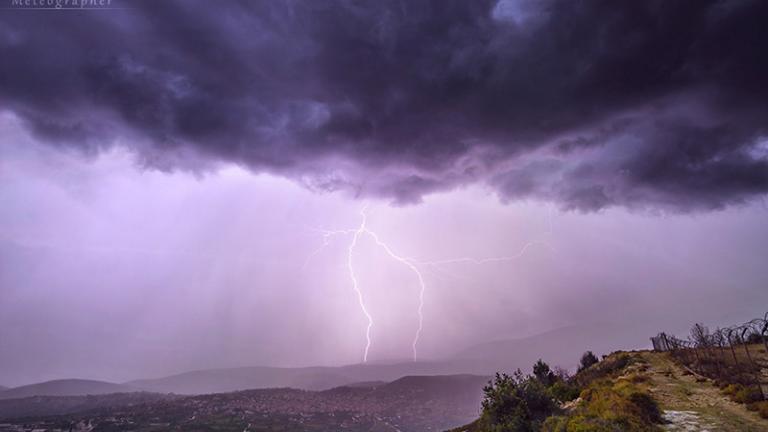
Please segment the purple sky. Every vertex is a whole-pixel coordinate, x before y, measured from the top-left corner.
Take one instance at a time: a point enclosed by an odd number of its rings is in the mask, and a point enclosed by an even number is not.
[[[118,381],[202,368],[245,365],[345,364],[361,361],[367,323],[351,281],[348,262],[352,231],[324,237],[324,230],[356,230],[365,207],[368,228],[421,273],[424,283],[423,328],[418,345],[418,359],[439,359],[477,342],[529,335],[563,326],[607,323],[645,329],[684,331],[693,321],[727,325],[764,314],[768,299],[768,233],[765,195],[768,190],[767,38],[762,35],[768,2],[655,2],[612,4],[567,1],[299,3],[253,2],[120,1],[121,9],[80,11],[0,10],[0,384],[9,385],[70,376]],[[372,319],[370,361],[409,360],[418,319],[420,285],[414,272],[364,234],[353,249],[355,275]],[[485,262],[428,263],[464,257],[507,259]]]

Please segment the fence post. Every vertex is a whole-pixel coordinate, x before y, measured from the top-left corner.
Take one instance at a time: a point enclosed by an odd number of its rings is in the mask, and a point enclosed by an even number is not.
[[[737,368],[739,367],[739,363],[737,357],[735,353],[735,349],[734,349],[732,336],[733,330],[729,330],[728,333],[728,340],[729,346],[733,356],[734,362]]]
[[[766,351],[767,354],[768,352],[768,340],[766,339],[766,335],[768,332],[768,320],[764,320],[763,327],[761,331],[762,341],[765,347]]]
[[[746,327],[742,330],[741,335],[741,339],[746,353],[749,361],[753,368],[756,367],[756,364],[752,358],[748,348],[748,342],[745,338],[746,333],[749,329],[750,328]]]
[[[744,324],[725,329],[719,328],[710,338],[702,341],[703,347],[697,347],[691,339],[685,341],[672,336],[667,336],[663,331],[651,339],[655,351],[669,351],[673,357],[704,374],[716,372],[719,377],[726,376],[729,368],[727,357],[725,353],[725,344],[730,349],[734,368],[756,377],[756,382],[760,388],[764,399],[768,400],[768,381],[763,378],[761,364],[757,363],[751,354],[746,336],[750,332],[760,336],[763,345],[768,353],[768,313],[761,319],[754,319]],[[743,344],[745,353],[748,360],[747,364],[742,365],[736,354],[736,344]],[[711,366],[711,361],[715,361],[714,370]],[[703,348],[703,352],[699,354],[699,348]],[[693,350],[693,357],[689,352]]]
[[[693,350],[696,360],[696,365],[695,369],[700,371],[699,367],[701,366],[701,362],[699,356],[697,348],[696,349],[695,344],[691,349]]]

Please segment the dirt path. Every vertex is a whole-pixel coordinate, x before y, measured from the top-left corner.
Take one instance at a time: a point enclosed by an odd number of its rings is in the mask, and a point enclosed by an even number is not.
[[[693,432],[715,431],[764,432],[768,431],[768,420],[762,419],[755,413],[748,411],[744,405],[736,404],[725,397],[710,381],[700,382],[692,375],[684,375],[683,370],[670,359],[667,354],[651,353],[642,353],[641,356],[650,366],[646,373],[650,376],[650,391],[665,412],[664,416],[670,423],[665,426],[667,430]]]

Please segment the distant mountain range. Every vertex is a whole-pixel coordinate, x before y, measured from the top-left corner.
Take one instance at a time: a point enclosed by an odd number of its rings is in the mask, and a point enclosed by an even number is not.
[[[131,381],[127,385],[147,391],[184,394],[197,394],[225,392],[259,388],[275,388],[286,387],[309,390],[323,390],[362,382],[379,381],[389,382],[408,375],[441,375],[459,372],[446,363],[410,362],[386,365],[365,364],[331,367],[280,368],[270,367],[249,367],[205,370],[189,372],[162,378]]]
[[[34,396],[64,396],[87,395],[97,395],[115,393],[123,393],[140,391],[137,388],[125,385],[93,380],[73,379],[63,379],[50,381],[7,389],[0,391],[0,399],[9,399],[24,398]]]
[[[609,325],[594,325],[590,326],[565,327],[530,337],[483,343],[464,349],[451,358],[434,362],[407,362],[391,364],[361,364],[333,367],[317,367],[283,368],[262,366],[192,371],[160,378],[136,380],[121,384],[87,380],[59,380],[13,388],[0,391],[0,399],[18,398],[32,396],[55,396],[118,393],[137,391],[191,395],[196,394],[219,393],[262,388],[292,388],[316,391],[351,385],[374,386],[371,382],[391,382],[405,376],[466,374],[490,375],[498,371],[510,372],[518,368],[527,372],[537,359],[542,358],[551,365],[573,369],[584,350],[589,349],[598,354],[604,354],[615,350],[647,345],[647,332],[640,330],[628,333],[627,329]]]

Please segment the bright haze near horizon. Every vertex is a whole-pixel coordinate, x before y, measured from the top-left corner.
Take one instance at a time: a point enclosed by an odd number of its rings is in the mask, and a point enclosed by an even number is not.
[[[592,2],[507,0],[454,2],[162,2],[124,1],[109,11],[0,10],[0,385],[15,386],[59,378],[85,378],[121,382],[202,369],[258,365],[281,366],[343,365],[363,362],[369,314],[372,322],[367,363],[437,361],[482,343],[530,336],[564,327],[611,328],[627,336],[621,348],[646,347],[649,336],[663,330],[684,335],[691,324],[730,325],[763,315],[768,304],[768,140],[767,2]]]

